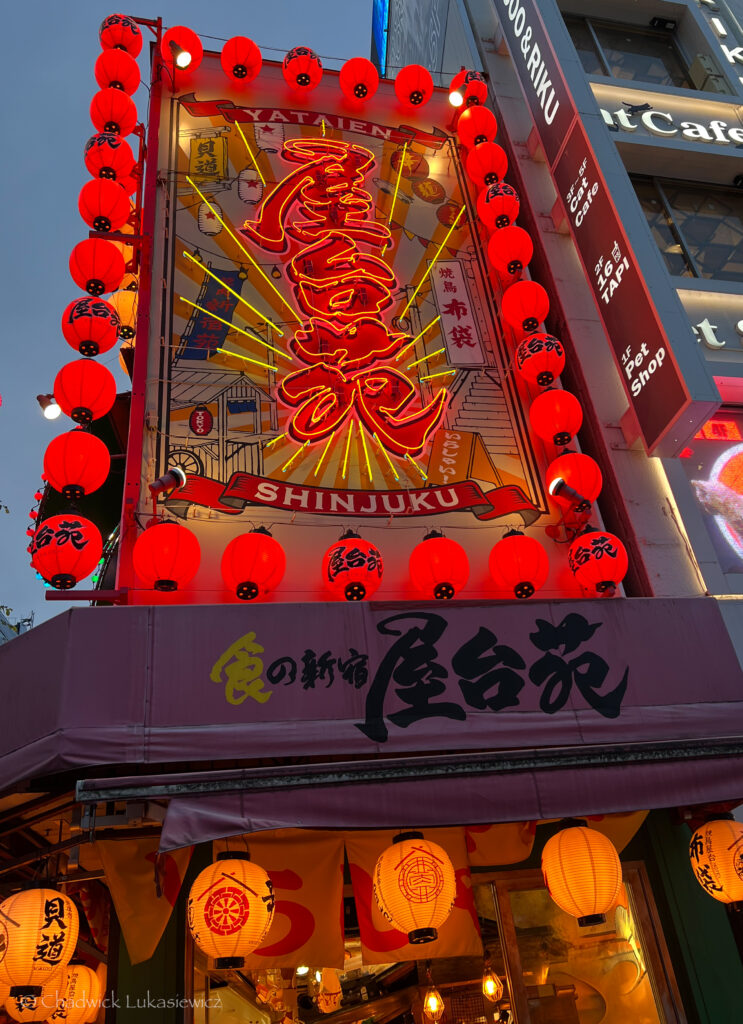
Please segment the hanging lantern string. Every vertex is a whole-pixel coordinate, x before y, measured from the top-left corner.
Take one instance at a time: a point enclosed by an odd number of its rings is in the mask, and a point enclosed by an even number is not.
[[[280,336],[284,336],[284,331],[280,328],[269,318],[260,312],[238,293],[223,281],[214,273],[191,254],[184,249],[183,255],[196,264],[209,276],[215,280],[231,294],[250,309],[256,315],[261,319],[266,321]]]
[[[283,296],[247,249],[233,232],[224,220],[202,192],[189,176],[186,176],[186,180],[194,189],[198,194],[202,200],[209,208],[222,226],[227,232],[243,253],[250,261],[262,277],[289,310],[296,321],[301,324],[302,320],[287,299]]]
[[[248,154],[265,188],[266,182],[257,161],[245,136],[239,123],[236,120],[234,123],[246,148]]]
[[[231,329],[257,342],[291,362],[296,361],[285,352],[271,345],[260,337],[258,334],[250,330],[246,330],[222,318],[216,314],[193,302],[183,296],[179,296],[180,300],[191,306],[197,310],[229,327]]]
[[[415,299],[420,289],[430,274],[442,251],[456,227],[461,217],[465,210],[465,206],[462,206],[445,237],[438,249],[433,259],[429,265],[419,283],[416,287],[412,295],[406,304],[400,315],[401,317],[405,315]]]

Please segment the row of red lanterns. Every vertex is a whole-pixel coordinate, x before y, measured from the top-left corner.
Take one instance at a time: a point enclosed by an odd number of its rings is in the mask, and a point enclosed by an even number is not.
[[[76,245],[70,257],[70,274],[77,285],[88,294],[68,304],[61,319],[64,340],[83,357],[63,365],[54,382],[54,397],[62,412],[79,425],[77,429],[61,435],[49,443],[44,458],[44,480],[70,502],[76,502],[103,486],[110,469],[110,455],[103,441],[82,429],[109,413],[116,399],[116,383],[112,372],[92,358],[110,350],[119,340],[133,337],[137,297],[130,291],[116,292],[125,283],[126,265],[121,244],[104,238],[88,238]],[[132,149],[125,138],[137,127],[137,111],[131,96],[141,82],[136,58],[142,46],[141,32],[131,17],[113,14],[103,22],[100,32],[102,51],[95,64],[95,77],[100,89],[91,102],[90,116],[97,133],[86,142],[83,161],[92,178],[81,189],[77,206],[85,223],[98,233],[117,232],[128,226],[133,232],[131,195],[137,188],[139,169]],[[32,565],[51,585],[63,589],[71,587],[94,571],[102,552],[102,536],[95,525],[73,511],[43,520],[35,530],[31,546]],[[100,296],[109,291],[115,293],[108,302]],[[136,278],[131,274],[128,288],[136,287]]]
[[[536,329],[549,313],[549,301],[546,291],[535,281],[518,279],[533,256],[533,243],[528,233],[513,223],[521,209],[518,193],[504,181],[508,166],[507,153],[495,142],[498,126],[494,114],[484,105],[474,105],[461,112],[457,124],[458,139],[468,150],[465,165],[468,177],[479,190],[476,206],[480,220],[491,233],[487,248],[488,260],[504,282],[501,311],[505,320],[519,336],[527,335],[517,347],[514,359],[516,371],[529,387],[543,389],[530,404],[529,417],[533,432],[546,443],[565,449],[548,467],[546,481],[548,491],[565,516],[569,511],[581,517],[584,524],[603,486],[599,465],[590,456],[566,449],[582,426],[583,412],[578,398],[564,390],[551,387],[564,368],[566,355],[559,339]],[[576,577],[582,577],[601,557],[605,560],[598,577],[589,581],[601,591],[613,593],[627,570],[626,551],[618,538],[602,533],[594,545],[583,532],[569,549],[569,564]],[[572,526],[582,523],[573,517]]]

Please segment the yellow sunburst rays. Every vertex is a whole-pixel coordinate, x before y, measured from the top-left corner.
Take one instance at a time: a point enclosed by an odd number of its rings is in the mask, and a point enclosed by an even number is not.
[[[334,431],[330,436],[327,441],[320,458],[315,468],[313,476],[317,476],[321,468],[332,443],[335,438],[337,431]]]
[[[263,446],[264,450],[270,447],[275,444],[279,441],[287,436],[286,433],[281,433],[283,434],[278,435],[267,442]]]
[[[421,339],[427,332],[441,320],[441,315],[438,315],[415,336],[398,354],[395,361],[399,361],[407,351],[415,345],[417,341]]]
[[[396,481],[399,481],[399,476],[392,462],[386,449],[380,440],[376,432],[373,435],[379,449],[384,457]]]
[[[238,353],[230,351],[217,346],[216,351],[225,355],[251,363],[275,372],[276,371],[276,367],[270,364],[262,362]]]
[[[260,337],[257,333],[241,328],[227,320],[193,302],[183,296],[179,296],[180,300],[197,310],[229,327],[230,329],[247,337],[255,341],[292,363],[295,360],[285,352],[271,345]],[[271,368],[276,371],[276,367]],[[234,353],[227,353],[231,355]]]
[[[308,446],[310,442],[306,441],[301,448],[297,449],[287,461],[281,468],[281,472],[285,473],[295,460],[305,451]]]
[[[214,207],[190,177],[186,176],[186,180],[195,190],[236,244],[240,250],[248,259],[253,266],[282,302],[289,310],[296,321],[301,324],[302,320],[289,302],[276,287],[271,279],[263,270],[248,250],[230,228]]]
[[[245,136],[239,123],[240,122],[234,121],[235,125],[246,148],[248,154],[265,188],[266,183],[257,161]]]
[[[407,365],[406,370],[409,370],[421,364],[430,360],[446,351],[444,346],[433,352],[425,355],[411,363]]]
[[[436,378],[449,376],[457,373],[456,369],[449,369],[444,371],[426,375],[424,376],[420,376],[418,380],[423,381],[430,380]]]
[[[349,431],[346,442],[342,468],[342,478],[345,479],[347,471],[350,447],[350,446],[354,431],[354,422],[351,418],[349,427]]]
[[[388,221],[391,225],[394,210],[399,189],[400,181],[405,159],[407,147],[407,140],[404,145],[400,162],[394,191]]]
[[[462,206],[435,255],[413,293],[399,316],[403,317],[414,301],[420,289],[430,274],[442,251],[458,223],[462,215],[465,211],[465,206]]]
[[[237,292],[228,285],[217,275],[184,249],[182,254],[198,266],[201,270],[213,279],[252,311],[259,319],[263,320],[275,330],[280,336],[284,336],[284,331],[264,314],[259,311]]]
[[[371,465],[363,427],[361,425],[359,429],[366,465],[370,483],[373,483],[373,477]]]
[[[428,477],[424,470],[420,467],[418,463],[407,453],[405,453],[405,458],[417,471],[420,475],[424,481],[427,481]]]

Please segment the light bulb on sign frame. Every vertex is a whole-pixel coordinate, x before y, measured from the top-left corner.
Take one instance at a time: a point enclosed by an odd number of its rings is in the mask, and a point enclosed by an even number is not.
[[[55,420],[60,416],[62,411],[56,400],[52,394],[37,395],[37,400],[42,410],[44,417],[49,420]]]
[[[459,107],[463,105],[464,99],[462,93],[458,90],[453,90],[449,95],[449,100],[450,104],[454,107]]]
[[[181,69],[185,69],[191,64],[192,58],[191,53],[178,45],[174,40],[170,40],[169,45],[176,66]]]

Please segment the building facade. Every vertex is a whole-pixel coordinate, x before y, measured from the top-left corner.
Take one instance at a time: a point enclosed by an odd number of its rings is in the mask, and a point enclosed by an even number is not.
[[[598,19],[589,5],[520,0],[374,0],[372,51],[382,79],[365,65],[328,72],[304,46],[263,64],[242,40],[205,54],[194,34],[116,15],[102,25],[103,54],[152,32],[150,110],[134,172],[132,213],[118,231],[93,216],[92,241],[124,250],[121,273],[110,281],[133,392],[98,413],[92,431],[124,470],[90,497],[61,474],[49,482],[32,547],[33,564],[56,587],[86,578],[75,559],[102,532],[96,591],[64,590],[96,605],[68,612],[2,647],[0,673],[12,683],[0,744],[0,883],[6,896],[38,876],[74,897],[84,927],[78,952],[106,978],[105,1021],[123,1024],[145,1010],[167,1020],[406,1024],[438,1019],[427,988],[439,989],[446,1023],[721,1024],[738,1020],[743,977],[740,912],[723,905],[722,860],[734,887],[743,879],[740,831],[725,818],[743,798],[743,472],[743,167],[743,39],[735,15],[720,3],[609,4]],[[186,926],[189,887],[218,854],[246,852],[270,873],[276,903],[273,928],[240,964],[215,960]],[[452,910],[436,937],[418,946],[378,905],[377,860],[403,829],[438,843],[456,881]],[[622,866],[609,899],[565,910],[545,851],[582,828]],[[440,875],[418,850],[405,891],[407,904],[427,904]],[[225,932],[245,897],[234,887],[210,913],[214,933]],[[123,137],[127,103],[93,126]],[[470,70],[461,108],[450,103],[450,80]],[[577,853],[557,860],[574,897]],[[709,821],[730,829],[727,845],[713,849]],[[84,389],[74,403],[56,398],[73,419],[87,406]],[[493,185],[504,222],[487,211]],[[602,875],[586,872],[594,897]]]

